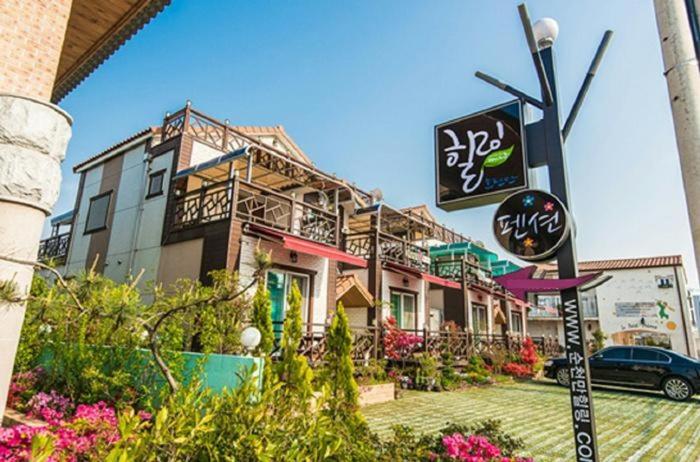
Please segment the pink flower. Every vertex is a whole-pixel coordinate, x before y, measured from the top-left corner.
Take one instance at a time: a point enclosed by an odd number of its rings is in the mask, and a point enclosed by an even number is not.
[[[68,398],[63,396],[52,390],[49,394],[42,392],[37,393],[34,397],[31,398],[27,404],[29,408],[27,415],[33,418],[37,418],[45,421],[52,425],[56,425],[60,423],[62,419],[66,416],[73,407],[72,401]]]
[[[466,438],[461,433],[455,433],[451,435],[444,436],[442,442],[447,456],[453,459],[468,462],[484,462],[495,461],[499,459],[501,455],[500,449],[489,442],[488,439],[482,436],[472,435]]]

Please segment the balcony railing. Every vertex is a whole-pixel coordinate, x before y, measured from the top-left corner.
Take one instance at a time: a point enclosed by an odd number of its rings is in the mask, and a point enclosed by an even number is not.
[[[65,262],[67,255],[70,242],[70,232],[65,233],[50,237],[41,241],[39,246],[38,259],[41,261],[54,260],[58,262]]]
[[[425,248],[389,234],[375,231],[370,231],[366,232],[348,234],[345,238],[345,251],[356,256],[368,259],[375,254],[375,238],[378,245],[378,249],[377,256],[380,260],[395,263],[421,271],[426,273],[430,271],[429,251]]]
[[[560,308],[547,308],[533,305],[527,316],[533,319],[561,319]],[[584,318],[598,318],[598,313],[597,306],[583,303],[583,312]]]
[[[431,263],[431,272],[437,276],[458,282],[462,282],[463,278],[469,285],[478,286],[499,293],[505,294],[505,289],[501,286],[491,279],[491,275],[490,271],[485,270],[475,263],[469,262],[465,262],[464,267],[467,275],[463,276],[462,260],[457,259],[451,260],[436,260]]]
[[[291,197],[245,181],[228,180],[195,190],[174,198],[171,205],[171,214],[170,231],[179,231],[231,218],[232,202],[237,198],[234,210],[236,217],[246,222],[262,225],[305,238],[333,246],[337,246],[338,222],[336,215],[313,205],[298,201]]]

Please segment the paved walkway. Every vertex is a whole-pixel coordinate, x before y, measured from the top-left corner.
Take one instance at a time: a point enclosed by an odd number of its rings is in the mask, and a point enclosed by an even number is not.
[[[367,407],[362,410],[371,427],[382,435],[391,434],[391,425],[405,424],[420,432],[436,432],[449,422],[463,423],[492,418],[502,420],[505,431],[524,439],[527,450],[524,454],[533,456],[536,461],[573,461],[574,457],[568,391],[549,382],[529,382],[470,389],[462,392],[409,392],[401,400]],[[594,398],[601,461],[700,461],[700,397],[696,396],[689,403],[675,403],[651,392],[620,391],[595,387]]]

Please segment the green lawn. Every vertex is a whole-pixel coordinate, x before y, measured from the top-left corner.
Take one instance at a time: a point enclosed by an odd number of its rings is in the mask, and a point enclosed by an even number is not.
[[[457,392],[430,393],[426,392],[409,392],[398,401],[366,407],[362,410],[371,427],[382,435],[389,435],[391,426],[397,424],[405,424],[420,432],[436,432],[448,422],[465,423],[490,418],[500,419],[506,431],[523,439],[526,445],[525,454],[534,457],[536,461],[572,461],[574,457],[568,390],[547,382],[532,382],[500,385]],[[700,396],[687,403],[676,403],[652,393],[595,388],[594,401],[601,461],[700,461]]]

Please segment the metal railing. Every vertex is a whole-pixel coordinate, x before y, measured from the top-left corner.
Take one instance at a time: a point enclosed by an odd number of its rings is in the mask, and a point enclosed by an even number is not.
[[[66,260],[70,243],[71,232],[68,232],[53,236],[40,241],[38,256],[39,261],[54,260],[58,262],[63,262]]]
[[[175,197],[171,201],[169,219],[170,231],[179,231],[205,224],[226,220],[231,217],[232,204],[235,200],[235,216],[244,221],[265,226],[336,247],[338,239],[338,220],[336,215],[313,205],[297,201],[293,198],[254,184],[238,180],[228,180],[200,188]]]
[[[352,233],[345,236],[344,250],[348,253],[362,258],[369,259],[376,255],[381,261],[391,262],[421,271],[426,273],[430,271],[429,250],[423,247],[387,233],[374,231],[368,231],[359,233]]]

